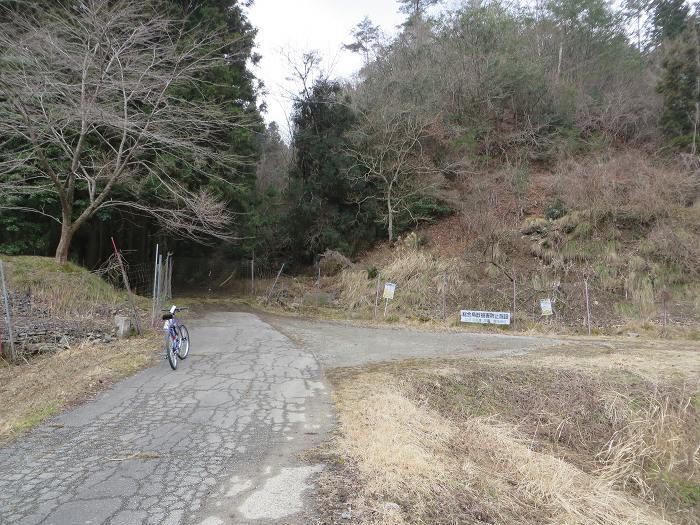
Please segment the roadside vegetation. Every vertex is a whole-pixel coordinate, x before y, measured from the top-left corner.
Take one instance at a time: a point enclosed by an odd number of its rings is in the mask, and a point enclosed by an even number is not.
[[[110,285],[99,275],[71,263],[60,265],[50,258],[25,256],[15,257],[3,256],[17,356],[16,362],[10,364],[4,306],[0,306],[4,357],[0,357],[0,445],[17,438],[46,419],[102,390],[112,383],[137,371],[154,362],[161,340],[157,334],[148,332],[143,336],[126,339],[116,339],[114,317],[119,314],[129,317],[130,313],[125,292]],[[141,312],[148,307],[146,299],[138,298]]]
[[[113,287],[99,276],[73,263],[59,264],[49,258],[30,256],[16,256],[12,257],[3,257],[10,291],[18,297],[25,296],[30,303],[29,307],[38,312],[43,312],[56,318],[99,316],[124,305],[126,301],[126,293]]]
[[[349,523],[446,523],[695,524],[700,523],[700,479],[697,468],[700,457],[700,398],[697,348],[680,345],[675,351],[648,342],[641,345],[592,345],[575,353],[576,363],[567,362],[576,345],[547,351],[545,356],[486,360],[438,360],[406,362],[332,371],[329,376],[336,389],[334,396],[340,422],[340,434],[323,453],[332,466],[321,481],[321,508],[328,508],[325,523],[344,522],[338,517],[344,513]],[[635,362],[641,357],[648,365],[640,375]]]
[[[155,362],[161,339],[153,334],[148,336],[116,341],[109,344],[93,341],[76,343],[67,348],[26,360],[22,364],[12,365],[0,361],[0,397],[3,401],[0,405],[0,446],[20,437],[25,432],[66,409],[80,403],[119,380],[130,375]]]

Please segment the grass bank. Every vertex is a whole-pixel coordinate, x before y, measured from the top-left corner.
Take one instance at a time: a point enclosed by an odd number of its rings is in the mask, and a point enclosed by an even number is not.
[[[681,357],[665,355],[676,352],[658,347],[648,348],[621,364],[616,352],[601,346],[580,349],[576,363],[562,359],[576,350],[567,345],[541,356],[488,360],[431,360],[387,364],[357,369],[336,369],[330,373],[340,425],[338,436],[323,453],[331,466],[324,475],[320,497],[328,523],[335,523],[344,515],[361,524],[447,523],[542,524],[675,524],[692,525],[700,523],[700,380],[700,354],[696,348],[681,349]],[[671,367],[666,358],[673,357],[690,366]],[[638,374],[636,358],[645,360],[648,366]]]
[[[160,346],[160,338],[153,335],[116,342],[107,346],[103,343],[87,342],[58,352],[33,359],[21,365],[0,367],[0,425],[0,445],[17,438],[49,417],[54,415],[100,391],[117,381],[155,362]]]
[[[125,340],[114,340],[114,314],[129,312],[126,292],[113,287],[98,275],[74,264],[58,265],[53,259],[40,257],[2,257],[9,289],[19,360],[11,366],[0,358],[0,445],[9,442],[43,421],[119,380],[153,363],[161,342],[160,335],[149,333],[144,336]],[[138,298],[139,305],[147,308],[147,299]]]

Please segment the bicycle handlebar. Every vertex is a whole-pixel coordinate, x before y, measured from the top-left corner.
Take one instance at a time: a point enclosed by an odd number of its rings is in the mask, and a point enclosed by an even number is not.
[[[177,312],[181,311],[188,310],[188,307],[176,307],[175,311]],[[170,309],[163,309],[160,311],[165,312],[170,312]]]

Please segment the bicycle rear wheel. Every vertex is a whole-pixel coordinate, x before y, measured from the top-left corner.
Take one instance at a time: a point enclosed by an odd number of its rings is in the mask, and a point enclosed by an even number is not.
[[[176,352],[174,348],[174,341],[168,330],[165,337],[165,353],[171,368],[176,371],[178,364],[178,357]]]
[[[180,343],[178,351],[178,357],[183,360],[187,358],[189,352],[190,346],[190,341],[189,334],[188,330],[185,325],[180,325],[178,330],[180,337]]]

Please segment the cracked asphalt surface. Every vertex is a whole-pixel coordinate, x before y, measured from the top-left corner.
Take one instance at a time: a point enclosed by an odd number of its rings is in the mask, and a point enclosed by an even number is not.
[[[266,318],[272,326],[251,313],[216,312],[188,323],[193,343],[189,358],[173,373],[165,361],[124,380],[86,404],[48,421],[15,443],[0,450],[0,524],[206,525],[279,523],[294,524],[313,523],[313,507],[306,498],[314,477],[324,466],[305,463],[298,454],[325,441],[334,422],[330,394],[324,382],[322,367],[355,366],[377,361],[410,357],[495,356],[533,351],[557,341],[531,338],[457,333],[441,333],[385,328],[365,328],[333,323],[284,318]]]
[[[301,348],[253,315],[238,313],[209,314],[190,326],[192,347],[189,358],[173,373],[165,361],[114,386],[91,402],[51,420],[12,445],[0,450],[0,524],[90,524],[133,525],[263,523],[306,523],[301,497],[306,481],[319,467],[309,467],[296,460],[297,453],[318,443],[332,423],[332,413],[321,370],[312,353]],[[283,495],[273,482],[282,479]]]

